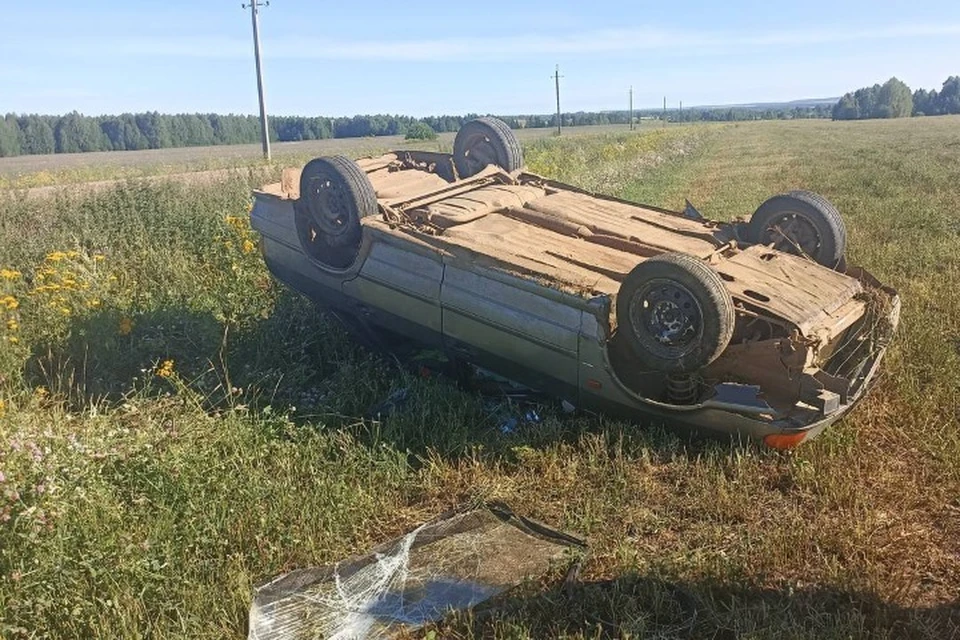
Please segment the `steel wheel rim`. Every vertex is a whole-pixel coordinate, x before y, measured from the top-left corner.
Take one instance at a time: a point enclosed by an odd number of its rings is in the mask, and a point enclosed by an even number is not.
[[[691,291],[683,285],[672,280],[656,279],[648,282],[633,295],[629,304],[629,315],[632,329],[635,335],[661,349],[665,348],[676,351],[681,354],[687,351],[698,342],[703,333],[703,314],[701,306]]]
[[[768,224],[765,233],[768,244],[772,242],[775,249],[780,251],[808,256],[814,259],[818,258],[823,246],[821,234],[812,220],[802,214],[790,212],[776,217]]]
[[[498,164],[497,150],[488,136],[477,134],[469,138],[465,146],[464,157],[472,175],[491,164]]]
[[[329,236],[340,236],[348,230],[349,215],[342,187],[337,182],[325,177],[318,177],[311,179],[308,193],[309,209],[314,224],[325,234]]]

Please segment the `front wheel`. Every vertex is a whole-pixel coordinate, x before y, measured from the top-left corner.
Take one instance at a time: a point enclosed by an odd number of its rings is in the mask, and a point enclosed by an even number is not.
[[[732,337],[735,321],[735,310],[732,298],[719,275],[700,259],[684,254],[672,253],[653,257],[637,265],[627,276],[622,284],[616,300],[617,331],[624,333],[639,363],[647,369],[669,373],[684,373],[698,370],[714,361],[726,348]]]

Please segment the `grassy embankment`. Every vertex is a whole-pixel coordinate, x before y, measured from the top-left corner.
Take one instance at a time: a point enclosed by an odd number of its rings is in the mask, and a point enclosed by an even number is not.
[[[532,169],[591,188],[676,208],[686,195],[708,216],[747,214],[770,193],[800,186],[820,191],[835,202],[848,219],[851,258],[901,290],[905,304],[902,326],[877,389],[849,418],[791,455],[725,443],[689,443],[670,433],[587,416],[570,420],[545,409],[545,420],[505,437],[478,400],[441,381],[416,379],[361,350],[307,304],[270,281],[245,221],[249,189],[275,168],[244,170],[207,185],[132,183],[90,194],[65,191],[54,200],[0,196],[0,637],[243,637],[252,584],[293,567],[330,562],[366,549],[452,506],[474,500],[501,498],[531,516],[587,536],[593,548],[578,587],[527,589],[494,618],[449,620],[440,635],[518,637],[632,635],[781,638],[946,637],[957,632],[960,583],[960,383],[957,378],[960,257],[960,121],[952,117],[887,122],[771,122],[528,142],[526,150]],[[398,387],[409,387],[411,400],[399,414],[380,424],[359,417]]]

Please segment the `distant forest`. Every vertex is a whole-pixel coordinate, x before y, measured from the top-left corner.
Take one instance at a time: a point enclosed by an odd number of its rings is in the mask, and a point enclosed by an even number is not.
[[[87,116],[73,112],[62,116],[8,114],[0,120],[0,157],[34,154],[66,153],[119,150],[133,150],[252,143],[259,142],[259,117],[244,115],[139,113],[114,116]],[[321,117],[277,116],[269,118],[271,141],[290,141],[392,135],[404,135],[413,124],[422,122],[438,133],[457,131],[462,123],[476,115],[416,118],[396,115],[360,115],[340,118]],[[831,116],[831,105],[814,104],[729,107],[634,111],[634,119],[666,119],[670,121],[734,121],[766,119],[826,118]],[[628,110],[603,112],[562,113],[562,126],[628,124],[630,116]],[[499,116],[514,128],[543,128],[556,126],[556,115],[530,115],[526,116]]]
[[[832,117],[837,120],[865,119],[954,114],[960,113],[960,76],[950,76],[943,84],[940,91],[920,89],[912,92],[906,84],[894,77],[882,85],[876,84],[871,87],[865,87],[844,95],[833,108]]]

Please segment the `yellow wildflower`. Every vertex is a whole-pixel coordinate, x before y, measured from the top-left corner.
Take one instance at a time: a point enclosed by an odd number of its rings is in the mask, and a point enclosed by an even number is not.
[[[245,239],[242,246],[242,251],[245,253],[250,253],[255,250],[256,246],[254,242],[249,239]]]
[[[9,310],[16,310],[19,306],[19,301],[14,297],[10,295],[4,295],[0,300],[0,306],[5,306]]]
[[[45,386],[38,386],[35,390],[35,395],[40,398],[43,398],[49,395],[49,391],[47,390]]]
[[[167,360],[163,361],[161,365],[157,368],[156,375],[163,378],[168,378],[172,376],[174,372],[174,362],[171,358]]]
[[[66,258],[67,254],[63,252],[59,251],[49,253],[46,257],[46,260],[50,262],[59,262]]]
[[[67,316],[71,315],[72,311],[69,307],[60,307],[59,309],[62,314]]]
[[[7,339],[9,343],[14,344],[18,344],[20,339],[15,336],[9,336]]]
[[[4,400],[0,399],[0,416],[3,416],[6,410],[6,404]]]
[[[21,275],[20,271],[9,269],[4,268],[0,270],[0,278],[7,280],[13,280],[18,279]]]
[[[16,319],[11,318],[7,322],[7,329],[10,331],[16,331],[19,329],[19,325]]]
[[[93,256],[93,260],[97,262],[99,262],[105,260],[105,256],[102,254],[94,254]]]
[[[120,334],[125,336],[130,334],[135,326],[133,320],[127,317],[123,317],[119,322],[118,331]]]
[[[225,221],[231,226],[238,231],[242,232],[247,230],[248,223],[246,217],[234,216],[226,216]]]
[[[99,308],[101,305],[101,300],[97,299],[93,299],[93,300],[88,301],[87,306],[92,309]]]

